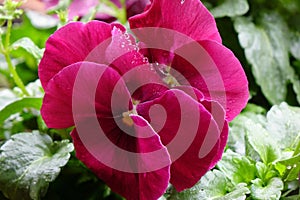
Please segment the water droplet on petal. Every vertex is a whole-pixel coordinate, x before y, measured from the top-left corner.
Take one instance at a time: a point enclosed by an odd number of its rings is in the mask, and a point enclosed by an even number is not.
[[[181,2],[181,5],[184,4],[185,0],[181,0],[180,4]]]
[[[122,42],[121,45],[122,48],[126,47],[125,46],[125,42]]]
[[[230,101],[229,99],[229,104],[235,104],[236,101],[232,99]]]
[[[139,47],[138,46],[134,46],[133,50],[135,51],[139,51]]]
[[[167,66],[165,65],[161,65],[157,64],[157,69],[158,67],[159,72],[161,72],[161,74],[167,76],[169,74],[169,70]]]
[[[151,71],[155,71],[155,69],[153,65],[154,64],[150,64],[150,69]]]
[[[129,39],[129,35],[127,32],[125,33],[124,34],[125,39]]]
[[[144,63],[148,63],[148,58],[146,57],[144,57],[143,60]]]
[[[126,40],[128,45],[131,46],[132,44],[131,40],[127,39],[129,40]]]

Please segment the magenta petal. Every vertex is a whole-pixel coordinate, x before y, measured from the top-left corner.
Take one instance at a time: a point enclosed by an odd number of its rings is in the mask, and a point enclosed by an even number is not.
[[[105,59],[107,63],[108,64],[116,70],[122,75],[124,74],[133,68],[137,66],[142,65],[148,63],[148,62],[140,52],[139,54],[139,49],[137,45],[133,36],[125,32],[121,29],[116,27],[114,27],[111,32],[112,35],[110,44],[108,45],[106,50],[105,51]],[[97,50],[101,51],[102,49],[97,48]]]
[[[159,133],[163,144],[167,147],[172,160],[171,171],[171,182],[178,191],[191,187],[196,184],[199,180],[208,170],[212,168],[215,163],[215,155],[220,153],[219,151],[223,152],[223,149],[219,149],[220,139],[220,132],[216,122],[211,115],[202,104],[196,101],[191,97],[182,91],[175,89],[167,91],[162,97],[138,105],[137,108],[138,113],[147,119],[155,130]],[[206,152],[205,156],[202,152]]]
[[[146,101],[151,100],[160,96],[167,90],[168,90],[168,87],[157,73],[154,68],[152,64],[147,63],[142,65],[133,68],[125,74],[122,77],[126,83],[126,85],[131,94],[133,99],[142,102]]]
[[[143,12],[145,10],[146,6],[150,4],[150,0],[128,0],[126,1],[127,11],[127,18],[128,18],[137,14],[139,14]]]
[[[130,156],[127,151],[120,152],[117,148],[106,143],[99,133],[95,130],[94,126],[91,126],[90,121],[86,121],[87,130],[82,134],[78,130],[74,130],[71,134],[75,148],[77,157],[101,179],[114,191],[125,197],[127,200],[156,200],[165,192],[168,185],[170,174],[170,161],[168,153],[166,149],[161,143],[159,137],[144,119],[138,116],[131,116],[134,123],[133,127],[136,137],[132,137],[118,129],[114,129],[110,134],[116,135],[119,137],[110,137],[111,141],[119,147],[128,151],[140,153],[138,159]],[[161,168],[140,173],[130,173],[128,167],[132,170],[137,172],[143,168],[150,168],[162,162],[164,162]],[[86,138],[88,134],[92,140],[91,142],[95,144],[91,150],[90,145],[86,146]],[[160,157],[149,157],[145,154],[150,153],[160,150]],[[99,159],[99,155],[111,160],[112,164],[107,164],[103,159]],[[151,136],[147,138],[140,138],[146,135]],[[92,133],[96,136],[91,137]],[[119,169],[115,168],[115,164]],[[118,170],[123,168],[124,166],[124,170]]]
[[[150,27],[158,27],[170,29],[184,34],[190,37],[195,40],[203,40],[207,39],[214,40],[221,43],[221,38],[218,32],[214,18],[205,7],[199,0],[187,0],[183,3],[179,0],[153,0],[151,5],[149,9],[143,13],[135,16],[129,19],[130,27],[133,29],[137,28]]]
[[[96,109],[97,115],[105,117],[113,117],[113,114],[122,114],[130,109],[130,95],[124,84],[120,79],[119,74],[113,69],[103,65],[87,62],[79,62],[64,68],[49,81],[48,86],[45,90],[45,95],[41,111],[42,116],[49,128],[66,128],[74,125],[74,115],[81,119],[92,116]],[[115,97],[119,95],[123,97],[122,99],[115,99],[113,106],[114,106],[114,113],[112,113],[111,105],[112,95],[113,90]],[[77,82],[74,89],[75,80]],[[72,105],[76,107],[72,109]]]
[[[216,154],[211,162],[210,169],[212,169],[217,163],[217,162],[221,160],[223,153],[227,144],[228,137],[229,131],[229,126],[227,121],[225,120],[223,125],[220,127],[223,127],[223,130],[222,128],[219,140],[219,148]]]
[[[121,75],[125,73],[136,66],[147,63],[142,54],[139,53],[133,37],[125,32],[125,28],[119,24],[107,24],[103,22],[93,21],[86,24],[78,22],[68,24],[57,31],[47,40],[45,52],[39,66],[39,74],[43,87],[46,88],[49,80],[63,68],[71,64],[82,61],[86,61],[95,62],[101,64],[105,64],[110,66],[117,70]]]
[[[221,158],[227,142],[229,128],[227,120],[225,118],[225,112],[222,106],[217,102],[210,100],[205,100],[203,95],[198,89],[188,86],[179,86],[175,88],[183,91],[194,99],[199,102],[210,112],[213,117],[213,118],[217,124],[220,131],[221,132],[219,140],[220,142],[219,150],[211,163],[211,167],[214,167],[216,164]],[[202,149],[204,150],[200,153],[204,154],[210,149]]]
[[[218,126],[219,132],[220,130],[219,143],[219,149],[218,151],[211,162],[210,168],[213,168],[222,157],[223,152],[226,146],[228,137],[229,129],[228,123],[226,119],[225,118],[225,112],[222,106],[217,102],[209,100],[202,100],[201,103],[206,109],[210,112]],[[205,154],[210,150],[208,149],[202,149],[202,153],[201,151],[200,154]]]
[[[67,128],[73,126],[74,124],[72,113],[72,93],[74,82],[74,78],[77,73],[77,67],[71,65],[63,70],[55,76],[49,81],[48,87],[45,91],[45,94],[41,110],[41,114],[45,122],[49,128]]]
[[[108,24],[101,22],[97,21],[93,21],[86,24],[81,23],[77,22],[70,23],[56,31],[46,42],[46,49],[43,57],[39,65],[39,75],[42,84],[45,89],[50,79],[56,74],[63,68],[69,65],[80,61],[84,61],[91,51],[98,45],[102,42],[111,37],[112,26]]]
[[[175,88],[173,89],[178,89],[183,91],[197,101],[200,102],[203,100],[204,100],[204,96],[202,92],[201,92],[197,89],[193,87],[184,85],[180,86],[173,87]]]
[[[183,55],[184,59],[176,55],[171,66],[187,79],[185,80],[177,80],[184,85],[190,85],[200,90],[204,95],[206,99],[210,99],[219,102],[226,110],[226,119],[230,121],[244,108],[248,100],[249,95],[248,88],[248,82],[244,71],[239,61],[230,50],[218,43],[213,41],[206,40],[199,43],[192,43],[181,48],[176,51],[179,55]]]

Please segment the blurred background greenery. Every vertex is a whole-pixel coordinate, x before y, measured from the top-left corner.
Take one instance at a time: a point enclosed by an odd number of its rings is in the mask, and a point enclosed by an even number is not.
[[[223,40],[223,44],[233,51],[243,65],[249,81],[250,97],[248,106],[239,119],[243,121],[242,117],[251,115],[252,119],[258,124],[257,120],[275,105],[285,102],[291,106],[300,107],[300,0],[202,0],[204,4],[212,13],[216,19],[217,25]],[[18,18],[13,20],[10,42],[15,48],[11,49],[10,54],[11,60],[24,84],[31,95],[38,98],[42,98],[43,92],[38,81],[37,69],[39,60],[47,39],[56,30],[58,25],[65,23],[64,11],[60,11],[60,19],[46,15],[45,7],[41,1],[35,0],[23,4],[21,8],[25,10]],[[68,130],[53,130],[46,127],[37,109],[17,108],[15,114],[4,119],[3,109],[22,96],[21,91],[15,88],[15,82],[10,73],[6,58],[0,54],[0,112],[4,121],[0,121],[0,146],[14,134],[37,129],[48,134],[55,140],[68,139]],[[47,195],[42,199],[122,199],[117,195],[112,193],[108,187],[98,179],[79,161],[75,157],[73,152],[70,160],[62,170],[55,181],[49,185]],[[299,182],[295,179],[291,182],[287,182],[284,188],[280,189],[281,193],[288,192],[285,197],[271,196],[264,199],[299,199]],[[195,195],[194,187],[190,191],[179,195],[170,190],[165,197],[171,199],[200,199],[199,194]],[[223,199],[258,199],[263,198],[251,196],[245,186],[236,183],[235,187],[240,187],[240,196],[230,196]],[[7,24],[7,11],[4,7],[0,12],[1,32],[2,42],[6,38],[5,28]],[[235,136],[247,129],[237,120],[230,125],[234,131],[239,127]],[[208,176],[226,180],[218,172],[212,172]],[[65,5],[69,2],[60,0],[61,5]],[[225,194],[236,190],[232,189],[225,190]],[[233,143],[231,150],[238,152]],[[90,16],[80,18],[88,21]],[[19,41],[24,38],[30,38],[24,42]],[[58,11],[67,7],[57,7]],[[5,198],[0,192],[0,200]],[[299,133],[295,140],[299,141]],[[233,142],[233,138],[228,142]],[[242,145],[246,145],[245,141]],[[295,184],[291,186],[287,184]]]

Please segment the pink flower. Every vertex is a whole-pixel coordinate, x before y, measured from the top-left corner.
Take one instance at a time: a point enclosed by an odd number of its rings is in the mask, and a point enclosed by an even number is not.
[[[223,46],[213,17],[198,0],[173,1],[165,0],[153,0],[151,6],[143,13],[129,19],[130,26],[140,43],[135,42],[134,36],[128,34],[123,26],[96,21],[85,24],[78,22],[69,23],[54,33],[47,42],[45,53],[39,66],[39,74],[45,93],[41,114],[49,128],[66,128],[76,125],[71,134],[78,158],[113,190],[128,199],[158,199],[165,191],[169,182],[179,191],[192,187],[209,170],[220,160],[227,141],[228,131],[228,121],[232,120],[244,107],[248,98],[248,83],[244,72],[239,62],[230,50]]]
[[[72,19],[76,16],[82,16],[86,15],[95,7],[99,4],[99,0],[73,0],[69,7],[69,19]],[[148,0],[126,0],[127,16],[128,18],[144,11],[145,7],[151,2]],[[106,13],[102,13],[101,12],[97,13],[96,18],[101,20],[108,21],[113,21],[114,18]],[[57,5],[59,1],[57,0],[42,0],[45,4],[46,5],[46,9],[50,9]],[[120,0],[111,0],[112,4],[113,3],[121,9],[121,5]]]

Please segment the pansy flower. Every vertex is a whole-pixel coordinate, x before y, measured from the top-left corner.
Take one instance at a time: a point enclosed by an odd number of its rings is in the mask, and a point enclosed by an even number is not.
[[[60,129],[75,126],[71,134],[75,148],[77,157],[114,191],[128,199],[158,199],[166,190],[170,182],[179,192],[196,184],[207,171],[213,168],[221,157],[226,144],[228,133],[228,124],[244,107],[248,99],[248,83],[241,65],[232,52],[223,45],[213,17],[199,0],[174,1],[166,0],[154,0],[145,12],[129,19],[131,30],[135,35],[130,35],[122,25],[93,21],[86,24],[79,22],[72,22],[56,31],[47,41],[44,55],[39,66],[39,76],[45,91],[45,95],[41,111],[42,116],[48,127]]]
[[[70,5],[68,9],[69,11],[69,19],[73,19],[75,16],[79,16],[79,17],[87,15],[90,12],[99,4],[99,0],[73,0]],[[150,3],[150,0],[126,0],[126,4],[127,16],[128,18],[144,11],[145,7]],[[105,21],[113,21],[115,18],[108,13],[112,12],[106,5],[102,3],[99,7],[99,11],[97,12],[96,17],[97,19]],[[45,3],[46,9],[50,9],[58,5],[59,1],[60,0],[41,0]],[[108,0],[110,1],[118,7],[121,8],[121,4],[120,0]]]

